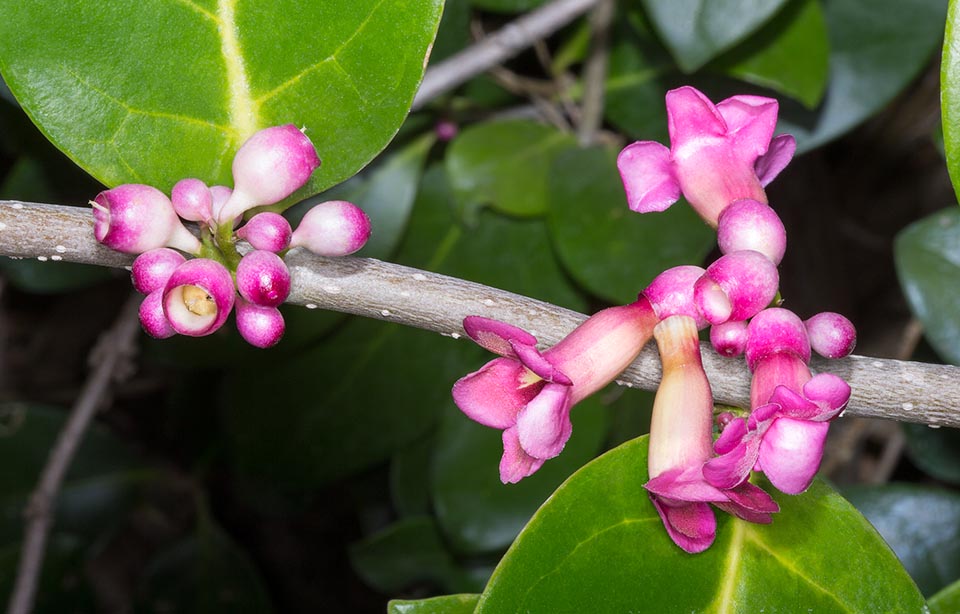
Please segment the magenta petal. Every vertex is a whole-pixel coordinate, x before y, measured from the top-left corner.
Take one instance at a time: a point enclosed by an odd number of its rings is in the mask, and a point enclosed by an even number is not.
[[[778,112],[778,104],[776,100],[763,97],[742,95],[729,98],[717,104],[716,109],[726,122],[728,134],[734,138],[740,158],[752,161],[767,152],[775,129]]]
[[[570,387],[550,383],[545,385],[538,395],[521,410],[516,421],[518,438],[525,452],[536,458],[545,459],[553,458],[561,452],[572,432],[572,426],[569,416],[571,405]]]
[[[778,413],[781,416],[785,416],[797,420],[808,420],[817,417],[821,412],[820,408],[814,403],[785,386],[778,385],[771,396],[769,402],[780,405],[781,409]]]
[[[755,170],[762,186],[766,186],[789,164],[796,150],[796,142],[793,136],[784,134],[776,136],[772,139],[766,152],[755,161]]]
[[[697,141],[710,136],[723,136],[727,131],[727,126],[723,118],[711,101],[704,95],[693,87],[687,86],[666,92],[666,106],[668,118],[668,127],[673,153],[691,141]]]
[[[672,500],[692,502],[707,502],[726,501],[727,499],[721,491],[704,480],[700,467],[692,467],[685,470],[675,469],[666,471],[648,481],[644,486],[647,491],[656,495]]]
[[[745,482],[732,489],[725,490],[730,501],[743,510],[759,513],[767,514],[779,512],[779,506],[776,502],[769,494],[759,487],[749,482]]]
[[[743,440],[732,450],[722,455],[713,458],[705,463],[702,470],[704,478],[711,485],[721,489],[728,489],[733,488],[745,482],[749,477],[750,472],[756,463],[759,451],[758,441],[754,436]]]
[[[617,159],[617,164],[626,193],[628,205],[631,210],[643,213],[664,211],[677,201],[680,195],[680,186],[673,172],[670,150],[660,143],[650,141],[634,142],[622,150]]]
[[[537,342],[535,337],[522,329],[493,319],[477,316],[467,316],[463,322],[464,331],[479,345],[485,349],[502,356],[511,357],[516,357],[511,341],[517,342],[524,345],[535,346]]]
[[[659,500],[655,495],[651,498],[669,536],[675,544],[685,551],[692,554],[703,552],[713,543],[716,532],[716,519],[709,505],[704,503],[693,503],[671,506]]]
[[[511,346],[521,363],[541,379],[567,386],[571,386],[572,382],[566,375],[554,367],[552,363],[547,359],[533,346],[511,341]]]
[[[760,447],[760,460],[765,474],[772,484],[781,491],[788,494],[799,494],[809,487],[819,467],[822,456],[824,444],[830,423],[778,418],[770,427],[764,435]]]
[[[532,457],[525,453],[520,444],[516,428],[512,427],[503,431],[502,438],[504,450],[499,467],[501,481],[505,484],[518,482],[522,479],[536,472],[543,464],[545,460]]]
[[[742,418],[736,418],[727,423],[721,434],[714,444],[714,451],[718,454],[725,454],[735,449],[747,433],[747,428],[746,421]]]
[[[851,392],[850,386],[840,377],[824,372],[813,377],[803,386],[803,392],[807,399],[820,406],[822,413],[814,419],[818,420],[829,420],[839,414],[848,402]]]
[[[481,424],[495,428],[503,429],[514,426],[518,412],[540,391],[540,385],[523,386],[521,380],[526,369],[514,359],[498,358],[489,362],[479,370],[460,379],[454,384],[452,392],[455,403],[471,419]]]

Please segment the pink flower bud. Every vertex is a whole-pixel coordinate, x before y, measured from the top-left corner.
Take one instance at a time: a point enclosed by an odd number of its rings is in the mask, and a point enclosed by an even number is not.
[[[754,200],[741,199],[726,207],[719,216],[718,229],[718,244],[722,253],[727,254],[744,250],[751,250],[761,253],[775,264],[781,263],[786,247],[786,231],[780,219],[770,206]]]
[[[749,368],[754,371],[759,361],[773,354],[787,352],[794,354],[804,363],[809,362],[811,350],[806,330],[801,320],[792,312],[783,308],[769,308],[758,313],[750,322],[748,326],[749,338],[744,352]]]
[[[261,306],[276,307],[284,302],[289,294],[290,288],[290,274],[285,264],[281,258],[272,252],[261,250],[255,250],[247,254],[241,259],[236,271],[236,280],[238,291],[243,298],[250,302]]]
[[[164,287],[172,274],[186,260],[184,256],[178,252],[169,248],[158,248],[143,253],[134,260],[131,270],[132,281],[135,288],[143,294],[149,294]]]
[[[303,247],[317,255],[334,257],[351,254],[363,247],[369,237],[371,230],[370,220],[360,208],[346,201],[327,201],[317,205],[308,211],[293,234],[290,243],[290,247]]]
[[[648,300],[657,316],[661,321],[675,315],[685,315],[694,318],[697,328],[703,328],[708,324],[698,309],[694,301],[694,283],[705,273],[703,268],[691,265],[684,265],[669,269],[657,276],[641,294]]]
[[[434,129],[437,139],[443,142],[447,142],[453,139],[458,134],[458,128],[457,124],[449,120],[441,120],[436,124]]]
[[[139,317],[143,330],[149,335],[158,339],[162,339],[169,338],[177,333],[171,326],[163,310],[163,291],[159,289],[149,293],[145,299],[141,302],[139,309]]]
[[[777,268],[768,258],[756,251],[745,250],[724,255],[708,267],[705,273],[694,285],[694,301],[707,321],[713,324],[720,324],[729,320],[747,320],[769,304],[774,298],[778,289],[779,279]]]
[[[217,218],[220,223],[237,218],[245,211],[255,206],[274,204],[289,196],[305,184],[321,162],[311,141],[293,123],[264,129],[251,136],[239,149],[234,159],[232,169],[234,181],[234,190],[229,200],[218,213]]]
[[[831,312],[822,312],[813,316],[804,322],[809,338],[812,349],[822,356],[828,358],[840,358],[851,354],[856,344],[856,330],[851,321],[839,313]]]
[[[179,216],[187,220],[206,223],[210,221],[213,215],[213,197],[207,185],[201,180],[193,178],[189,178],[178,181],[174,186],[171,193],[171,200],[174,208]]]
[[[735,357],[740,355],[744,352],[748,338],[748,326],[746,321],[729,321],[721,324],[712,326],[710,330],[710,340],[713,347],[720,355],[728,357]]]
[[[127,253],[136,254],[160,247],[169,246],[191,253],[199,253],[201,243],[181,223],[170,201],[162,192],[150,186],[138,184],[125,184],[102,192],[90,203],[94,208],[95,225],[94,230],[96,239],[101,243],[115,250]]]
[[[285,323],[281,313],[277,308],[252,304],[240,298],[236,304],[236,319],[238,330],[244,340],[256,347],[265,348],[275,345],[282,337],[285,331]]]
[[[237,237],[245,240],[258,250],[264,250],[272,252],[279,252],[287,248],[290,243],[292,232],[289,222],[280,214],[265,211],[254,216],[236,232]]]
[[[163,291],[163,310],[172,328],[180,334],[191,336],[203,336],[213,332],[223,325],[233,307],[236,293],[230,272],[218,262],[202,258],[196,258],[185,262],[173,272]]]

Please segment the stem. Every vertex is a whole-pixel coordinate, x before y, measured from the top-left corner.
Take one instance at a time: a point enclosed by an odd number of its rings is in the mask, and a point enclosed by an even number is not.
[[[590,19],[592,34],[591,51],[584,68],[584,94],[582,102],[582,115],[578,130],[578,137],[581,145],[589,145],[593,143],[602,124],[604,105],[604,94],[609,52],[609,34],[615,10],[614,0],[601,0],[591,12]]]
[[[495,318],[532,331],[545,346],[556,344],[585,319],[585,315],[513,293],[438,274],[367,258],[322,258],[296,248],[286,258],[293,282],[288,302],[400,323],[444,334],[465,336],[461,322],[468,314]],[[812,359],[813,372],[829,371],[845,379],[853,389],[846,415],[889,419],[939,426],[960,427],[960,367],[856,356],[838,360]],[[92,216],[88,209],[0,200],[0,255],[35,258],[58,254],[66,261],[121,267],[130,265],[134,257],[113,251],[94,241]],[[749,406],[751,376],[743,360],[722,358],[707,345],[702,348],[702,359],[717,402],[742,407]],[[655,390],[660,378],[660,364],[655,348],[648,346],[618,380],[619,384]]]
[[[106,392],[119,369],[121,361],[129,359],[133,353],[135,341],[139,329],[137,315],[140,297],[134,294],[125,304],[112,328],[103,335],[91,353],[91,362],[97,366],[87,381],[52,449],[37,485],[30,497],[25,510],[26,525],[16,579],[7,614],[28,614],[32,609],[44,557],[46,544],[53,518],[54,505],[65,474]]]
[[[548,36],[590,9],[602,0],[556,0],[515,20],[481,41],[433,66],[427,71],[413,102],[411,111],[416,111],[432,100],[512,57],[544,37]]]

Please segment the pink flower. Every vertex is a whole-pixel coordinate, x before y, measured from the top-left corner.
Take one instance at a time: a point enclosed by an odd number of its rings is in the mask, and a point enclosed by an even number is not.
[[[234,187],[229,199],[220,207],[214,209],[215,217],[221,224],[238,218],[247,210],[255,206],[275,204],[291,195],[305,184],[321,162],[312,143],[304,133],[291,123],[260,130],[248,139],[237,152],[232,167]]]
[[[705,273],[694,285],[694,297],[698,308],[708,322],[715,325],[724,323],[729,320],[742,321],[749,319],[769,304],[775,298],[779,284],[779,276],[776,265],[761,253],[751,250],[742,250],[723,255],[706,269]]]
[[[371,233],[371,224],[367,215],[357,206],[346,201],[327,201],[316,205],[307,212],[294,232],[290,241],[290,247],[303,247],[318,255],[332,257],[344,256],[355,252],[363,247]]]
[[[233,307],[236,294],[233,279],[229,271],[221,264],[215,261],[203,258],[196,258],[185,262],[175,270],[167,282],[162,292],[162,301],[163,311],[172,329],[178,333],[189,336],[202,336],[212,333],[223,325]]]
[[[184,219],[209,224],[213,215],[213,196],[209,188],[202,180],[194,178],[186,178],[177,182],[172,189],[171,196],[171,202],[178,215]]]
[[[844,357],[852,353],[856,344],[856,330],[851,321],[841,314],[833,312],[820,312],[803,322],[808,335],[812,349],[823,357],[834,359]]]
[[[711,226],[716,227],[721,212],[737,199],[750,199],[766,204],[767,199],[763,188],[788,164],[795,150],[795,140],[789,135],[773,136],[778,114],[778,103],[773,99],[756,96],[734,96],[715,105],[695,88],[687,86],[667,92],[666,101],[671,149],[652,141],[635,142],[624,149],[617,159],[630,208],[641,213],[665,210],[682,195]]]
[[[798,494],[808,488],[818,470],[830,421],[841,413],[850,396],[850,387],[840,378],[831,374],[812,376],[807,365],[810,355],[810,349],[803,323],[790,311],[778,308],[764,310],[752,320],[748,328],[747,361],[754,374],[751,390],[752,411],[748,419],[738,418],[728,424],[714,446],[719,456],[709,461],[704,468],[704,476],[714,487],[729,488],[746,481],[751,470],[762,470],[773,485],[786,494]]]
[[[761,489],[745,481],[728,488],[718,488],[704,479],[703,466],[711,456],[713,399],[709,384],[702,367],[696,322],[691,316],[677,315],[663,320],[654,330],[663,366],[663,375],[655,399],[649,439],[648,472],[651,478],[645,485],[671,539],[684,550],[691,553],[702,552],[714,542],[717,523],[709,503],[750,522],[769,523],[771,514],[780,510],[777,504]]]
[[[265,250],[273,252],[279,252],[288,248],[291,240],[292,230],[290,224],[282,215],[271,212],[264,212],[253,216],[246,224],[236,231],[236,236],[246,241],[257,250]]]
[[[464,321],[464,330],[479,345],[501,356],[456,382],[453,388],[454,401],[468,417],[484,425],[503,430],[504,453],[500,465],[500,478],[505,483],[515,483],[538,470],[545,461],[559,455],[571,434],[570,410],[573,405],[608,384],[634,360],[650,336],[656,317],[649,302],[642,298],[629,305],[605,309],[592,316],[558,344],[542,353],[536,347],[536,338],[519,328],[487,318],[469,316]]]
[[[94,208],[94,230],[97,241],[115,250],[132,254],[139,254],[153,249],[168,246],[193,254],[199,253],[201,246],[200,241],[184,227],[176,213],[169,198],[157,189],[150,186],[138,184],[124,184],[100,193],[90,203]]]
[[[291,281],[289,271],[283,260],[277,255],[272,252],[263,250],[253,250],[242,257],[236,269],[236,283],[239,294],[247,301],[257,305],[269,307],[276,307],[283,303],[289,295]]]
[[[238,330],[243,339],[255,347],[264,348],[270,347],[279,342],[285,331],[285,323],[281,313],[276,307],[258,305],[246,301],[242,298],[238,298],[236,302],[236,320]]]

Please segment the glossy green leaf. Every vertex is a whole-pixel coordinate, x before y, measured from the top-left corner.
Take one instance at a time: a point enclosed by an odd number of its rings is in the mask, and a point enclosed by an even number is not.
[[[274,611],[259,573],[246,554],[220,528],[202,522],[196,534],[159,553],[146,569],[138,594],[140,611],[156,611],[158,604],[182,614],[216,614],[221,612],[235,614],[269,614]]]
[[[943,130],[943,141],[948,170],[956,192],[960,196],[960,1],[950,0],[947,14],[945,36],[941,61],[941,114]]]
[[[666,142],[668,138],[664,96],[668,88],[660,78],[672,68],[672,61],[646,31],[639,38],[631,34],[625,34],[615,42],[611,50],[605,97],[605,115],[609,121],[633,138]]]
[[[933,594],[960,576],[960,495],[942,489],[906,484],[869,487],[863,486],[845,489],[844,494],[870,522],[889,545],[925,595]]]
[[[752,525],[718,512],[717,539],[708,551],[698,555],[687,555],[670,540],[642,485],[646,480],[646,438],[641,438],[608,452],[576,473],[540,509],[504,557],[487,586],[476,611],[480,614],[507,612],[605,613],[637,611],[677,613],[762,612],[920,612],[925,601],[903,568],[864,517],[820,480],[801,496],[775,495],[782,509],[770,525]]]
[[[402,520],[350,547],[350,561],[354,569],[367,584],[386,594],[396,593],[418,582],[428,582],[446,592],[465,592],[482,590],[483,582],[472,578],[459,566],[445,546],[434,519],[428,516],[420,516]]]
[[[918,75],[940,44],[947,5],[946,0],[845,0],[825,2],[823,7],[830,43],[829,82],[822,107],[815,113],[781,102],[781,120],[777,130],[795,135],[800,150],[813,148],[843,134],[882,109]]]
[[[126,182],[150,183],[166,190],[182,177],[195,175],[211,183],[232,184],[230,166],[235,149],[257,129],[286,122],[305,126],[324,163],[300,195],[309,196],[352,175],[386,145],[403,121],[423,73],[425,60],[440,18],[443,0],[328,0],[321,2],[206,0],[154,3],[125,0],[102,2],[39,0],[26,3],[7,2],[0,23],[0,71],[23,107],[45,134],[77,163],[108,186]]]
[[[957,614],[960,610],[960,579],[931,597],[928,604],[930,614]]]
[[[471,3],[474,7],[487,10],[501,12],[520,12],[535,8],[547,2],[547,0],[471,0]]]
[[[791,2],[764,27],[746,41],[718,60],[717,68],[744,81],[765,87],[794,98],[809,108],[815,108],[822,99],[828,80],[828,62],[830,51],[826,25],[819,0],[797,0]]]
[[[59,493],[56,512],[56,525],[59,530],[83,534],[94,534],[116,521],[131,505],[138,488],[149,476],[129,448],[107,431],[94,425],[87,433],[78,450]],[[46,463],[49,452],[65,423],[67,411],[44,406],[15,403],[0,404],[0,466],[17,470],[0,471],[0,544],[15,540],[22,533],[24,508]]]
[[[898,277],[912,311],[923,325],[926,337],[941,356],[954,364],[960,364],[960,211],[952,209],[940,212],[914,223],[899,233],[894,244],[894,255]]]
[[[960,431],[953,429],[934,428],[921,424],[902,423],[901,426],[906,436],[908,456],[912,462],[929,475],[939,480],[954,484],[960,485]]]
[[[561,151],[575,146],[576,141],[572,136],[551,126],[527,120],[509,120],[476,124],[464,131],[451,143],[446,156],[446,169],[455,194],[462,207],[469,211],[483,204],[489,204],[498,211],[519,216],[536,216],[546,212],[548,204],[546,194],[551,160]]]
[[[471,13],[470,0],[445,0],[442,17],[430,57],[430,62],[434,64],[461,50],[470,43],[470,34],[469,30]]]
[[[710,60],[737,43],[759,28],[779,11],[788,0],[673,0],[666,2],[659,0],[641,0],[646,12],[664,43],[674,56],[678,65],[686,72],[693,72]]]
[[[480,594],[461,594],[459,595],[450,595],[420,600],[393,600],[389,602],[387,614],[472,614],[480,597]]]
[[[604,438],[608,420],[603,406],[596,395],[577,405],[572,412],[573,434],[560,456],[547,462],[533,475],[516,484],[503,485],[499,478],[498,468],[503,449],[500,430],[487,428],[471,421],[452,405],[444,416],[443,427],[438,434],[431,478],[432,496],[439,524],[454,548],[466,554],[477,554],[502,550],[509,545],[534,513],[563,480],[596,455]]]
[[[637,214],[628,208],[616,164],[616,153],[603,147],[565,152],[558,157],[550,173],[550,203],[549,228],[559,257],[574,278],[596,295],[617,303],[630,302],[654,277],[667,268],[683,264],[699,264],[714,244],[714,234],[686,203],[679,202],[664,213]]]
[[[224,382],[223,415],[233,457],[242,472],[271,482],[281,489],[310,488],[354,473],[388,459],[397,450],[423,435],[434,423],[441,408],[447,405],[452,383],[469,370],[479,352],[465,343],[457,343],[434,333],[356,317],[315,348],[286,361],[234,371]]]

